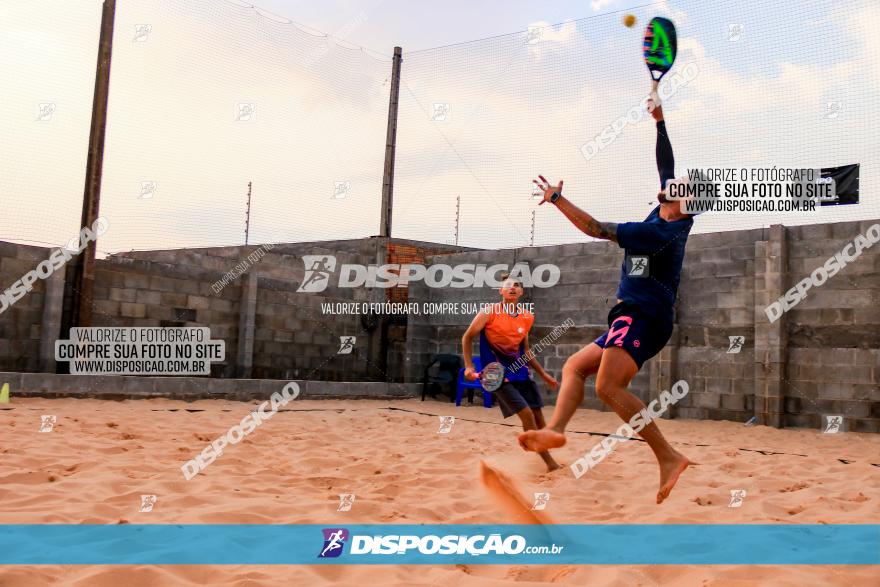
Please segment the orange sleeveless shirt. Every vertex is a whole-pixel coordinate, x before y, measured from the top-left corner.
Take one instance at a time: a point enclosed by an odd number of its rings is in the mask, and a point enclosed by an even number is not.
[[[515,317],[508,314],[502,310],[500,302],[492,305],[489,318],[483,330],[490,344],[507,354],[514,355],[518,354],[520,345],[533,325],[535,318],[531,312],[521,312]]]

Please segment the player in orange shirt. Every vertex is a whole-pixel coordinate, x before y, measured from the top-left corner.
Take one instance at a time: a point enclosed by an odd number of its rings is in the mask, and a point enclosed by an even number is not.
[[[503,416],[507,418],[514,414],[519,415],[524,431],[540,429],[546,425],[542,410],[543,402],[535,383],[530,377],[529,365],[533,368],[552,391],[558,387],[558,381],[545,371],[529,350],[528,335],[535,318],[531,312],[518,312],[517,304],[523,293],[522,282],[504,273],[500,293],[503,301],[477,313],[461,339],[465,364],[465,377],[471,380],[476,379],[477,375],[472,359],[472,339],[479,334],[481,363],[484,367],[493,362],[501,362],[506,369],[504,383],[494,392]],[[549,472],[561,467],[551,456],[547,450],[538,453],[547,466]]]

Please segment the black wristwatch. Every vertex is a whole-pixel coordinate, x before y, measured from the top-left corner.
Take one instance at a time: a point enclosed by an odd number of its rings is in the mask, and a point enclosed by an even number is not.
[[[555,204],[561,196],[562,195],[558,192],[554,192],[551,196],[549,200],[550,202]]]

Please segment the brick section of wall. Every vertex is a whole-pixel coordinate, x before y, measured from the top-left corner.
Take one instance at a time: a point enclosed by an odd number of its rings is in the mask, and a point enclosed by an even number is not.
[[[401,242],[389,241],[387,245],[387,264],[410,264],[427,265],[427,259],[436,255],[446,255],[459,251],[462,247],[452,246],[446,246],[435,244],[416,244],[409,242]],[[404,303],[408,301],[408,286],[389,288],[387,292],[387,301]]]

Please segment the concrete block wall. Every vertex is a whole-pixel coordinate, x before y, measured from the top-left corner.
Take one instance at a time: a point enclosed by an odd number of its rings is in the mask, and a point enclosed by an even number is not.
[[[808,292],[806,298],[784,316],[787,321],[787,361],[785,405],[785,425],[819,427],[822,413],[842,414],[848,430],[880,432],[880,245],[874,245],[821,286]],[[878,220],[795,227],[787,229],[789,240],[786,289],[791,288],[846,245]]]
[[[755,325],[761,323],[755,313],[755,243],[764,241],[766,237],[764,229],[691,236],[688,241],[676,308],[678,337],[674,351],[678,367],[674,374],[676,381],[680,378],[688,382],[690,393],[676,405],[672,412],[676,417],[707,419],[722,419],[746,422],[754,415]],[[731,336],[744,336],[744,344],[738,353],[728,353]]]
[[[46,283],[40,279],[33,283],[33,290],[0,313],[0,371],[39,371],[41,329]],[[42,261],[47,258],[53,249],[49,248],[17,244],[0,241],[0,292],[3,292],[26,273],[32,270]]]
[[[94,293],[93,326],[138,327],[154,326],[177,327],[210,327],[212,340],[225,340],[225,361],[212,364],[212,375],[218,377],[230,377],[235,375],[236,348],[238,339],[238,316],[242,282],[231,283],[217,295],[210,287],[218,278],[217,271],[196,266],[111,256],[97,261]]]
[[[323,291],[313,293],[297,292],[305,276],[303,255],[333,255],[338,265],[388,262],[389,239],[372,238],[351,240],[226,247],[125,252],[97,260],[94,294],[94,326],[208,326],[214,339],[225,340],[226,360],[212,366],[213,377],[304,378],[329,381],[402,381],[407,325],[399,320],[384,326],[387,334],[382,338],[383,325],[354,314],[341,315],[324,312],[322,305],[338,302],[384,302],[390,298],[388,289],[342,288],[331,278]],[[59,274],[61,284],[37,281],[32,291],[0,315],[0,369],[19,371],[54,371],[54,341],[59,335],[64,275]],[[0,283],[4,289],[47,257],[53,249],[0,242]],[[399,251],[423,254],[465,248],[395,238],[392,243]],[[221,280],[259,249],[261,255],[248,262],[246,273],[221,284]],[[355,349],[349,354],[338,354],[341,336],[355,336]],[[46,304],[44,292],[52,291],[54,304]],[[385,344],[390,361],[381,360]],[[256,274],[256,284],[248,282]]]
[[[754,416],[767,425],[817,427],[824,413],[844,414],[847,429],[880,432],[880,246],[872,247],[774,323],[768,321],[763,309],[876,221],[863,221],[694,235],[689,239],[673,337],[662,354],[648,362],[633,383],[633,390],[646,402],[680,378],[689,382],[690,394],[669,412],[673,417],[746,420]],[[95,290],[95,326],[207,326],[227,344],[227,361],[215,367],[214,376],[340,381],[377,380],[420,382],[424,366],[436,352],[460,353],[460,338],[472,315],[411,316],[387,321],[387,331],[358,315],[326,315],[320,304],[339,301],[387,301],[387,289],[337,288],[334,281],[321,293],[297,292],[305,274],[301,255],[333,254],[339,263],[387,263],[387,239],[372,238],[344,241],[277,244],[248,270],[256,276],[256,288],[248,291],[246,274],[216,292],[210,287],[260,246],[123,253],[98,261]],[[614,243],[594,242],[519,249],[484,251],[435,245],[446,254],[426,257],[426,263],[531,264],[554,263],[561,268],[561,280],[555,287],[529,289],[522,301],[535,303],[537,322],[530,337],[533,345],[570,318],[575,326],[537,357],[544,367],[559,378],[565,359],[607,329],[607,312],[614,304],[623,252]],[[41,363],[40,354],[54,342],[57,321],[46,282],[36,281],[34,290],[0,316],[0,369],[15,371],[53,370]],[[0,242],[0,284],[3,290],[48,256],[52,249]],[[409,302],[489,302],[499,299],[493,287],[435,290],[418,281],[408,288]],[[355,351],[349,355],[337,355],[340,335],[356,335]],[[604,410],[589,382],[583,406]],[[241,375],[241,341],[252,355],[247,374]],[[745,337],[740,353],[728,353],[731,335]],[[242,318],[242,301],[247,299],[254,311],[249,321]],[[429,252],[431,243],[400,241]]]
[[[215,320],[197,325],[210,326],[214,337],[221,336],[227,340],[227,362],[215,376],[233,377],[240,376],[235,364],[242,296],[246,275],[240,276],[215,292],[211,286],[257,250],[262,249],[262,257],[250,264],[247,272],[257,273],[256,302],[254,306],[251,367],[247,376],[256,378],[285,379],[309,378],[329,381],[362,380],[369,378],[368,344],[370,337],[361,324],[358,316],[324,314],[321,304],[345,301],[369,301],[374,293],[360,288],[341,288],[331,279],[323,292],[307,293],[297,291],[305,276],[302,255],[334,255],[338,264],[349,263],[367,264],[375,263],[377,243],[370,238],[351,241],[293,243],[273,245],[271,249],[261,245],[131,252],[118,255],[132,263],[151,263],[163,266],[173,265],[178,271],[200,280],[209,298],[208,307],[197,312],[197,316]],[[351,354],[337,354],[343,334],[356,336],[355,348]],[[224,313],[214,305],[230,310]],[[197,304],[204,305],[202,300],[193,299]]]
[[[186,401],[205,399],[222,399],[247,402],[255,401],[262,402],[276,392],[280,392],[288,382],[269,379],[228,379],[197,377],[155,377],[121,376],[115,377],[63,374],[4,372],[0,371],[0,380],[9,383],[15,397],[63,398],[68,397],[114,400],[164,398]],[[300,393],[296,399],[402,399],[418,396],[420,388],[414,384],[379,382],[333,382],[296,380]]]
[[[819,427],[824,413],[844,414],[847,430],[880,432],[880,245],[865,250],[859,258],[808,296],[776,322],[771,324],[763,309],[878,221],[862,221],[693,235],[689,239],[677,306],[677,324],[672,338],[662,353],[648,362],[630,387],[646,402],[680,378],[688,382],[691,392],[669,412],[674,417],[747,421],[753,417],[765,425]],[[558,377],[566,358],[605,330],[608,310],[613,307],[623,253],[613,242],[589,243],[449,255],[442,258],[444,263],[513,263],[527,260],[532,268],[547,261],[559,265],[562,274],[560,284],[550,289],[528,289],[522,301],[534,302],[537,321],[530,338],[532,344],[570,317],[577,325],[537,358],[546,369]],[[471,316],[445,316],[409,317],[406,377],[413,382],[421,378],[422,369],[433,353],[448,352],[460,354],[460,339]],[[435,290],[422,285],[410,287],[411,299],[418,301],[493,301],[499,298],[493,289]],[[584,406],[601,409],[591,381],[586,388]],[[739,353],[729,351],[731,336],[745,337]]]
[[[569,319],[576,324],[536,357],[544,368],[559,379],[566,358],[607,329],[607,313],[614,304],[622,256],[619,248],[612,243],[596,242],[478,252],[466,252],[435,257],[430,261],[450,264],[471,263],[487,265],[504,264],[511,268],[516,264],[525,262],[533,269],[547,262],[560,267],[560,282],[551,288],[527,288],[521,302],[535,304],[536,322],[529,339],[532,347]],[[461,354],[461,336],[474,316],[448,314],[411,318],[408,325],[407,372],[412,381],[421,379],[424,367],[434,353]],[[429,288],[423,283],[410,285],[411,302],[462,302],[473,303],[494,302],[500,299],[497,289],[488,286],[481,288],[443,289]],[[651,392],[649,370],[642,370],[634,380],[633,391],[645,401],[649,401]],[[605,409],[604,404],[595,397],[594,378],[589,378],[582,406],[597,409]],[[538,386],[548,403],[555,402],[555,393],[550,393],[540,381]],[[472,351],[477,356],[478,346],[475,341]]]

